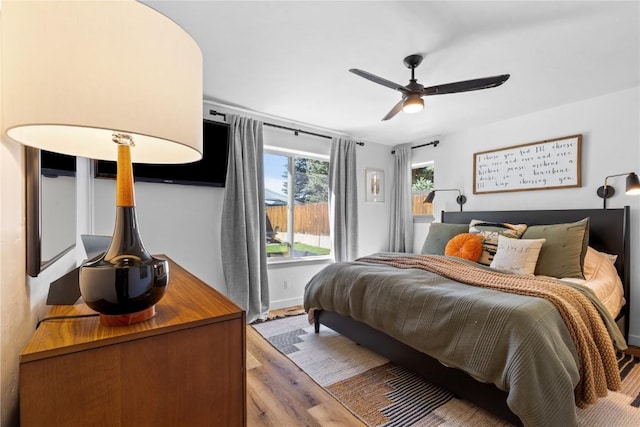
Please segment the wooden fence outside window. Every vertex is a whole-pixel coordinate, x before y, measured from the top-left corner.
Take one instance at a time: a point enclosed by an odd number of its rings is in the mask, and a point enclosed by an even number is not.
[[[319,203],[311,203],[299,205],[294,205],[294,233],[324,236],[329,236],[330,232],[329,229],[328,202],[321,202]],[[287,210],[288,206],[268,206],[266,209],[266,214],[270,221],[273,228],[276,232],[287,232]]]
[[[420,215],[421,216],[429,215],[433,215],[433,208],[432,203],[423,203],[423,202],[427,194],[412,194],[412,212],[414,216]]]
[[[322,202],[318,203],[311,203],[298,205],[294,205],[294,233],[324,236],[329,236],[330,232],[329,227],[329,215],[327,202]],[[273,228],[276,232],[287,232],[287,205],[283,206],[270,206],[266,207],[266,214],[270,221]],[[425,196],[424,194],[414,194],[412,197],[413,215],[433,215],[432,203],[423,203]]]

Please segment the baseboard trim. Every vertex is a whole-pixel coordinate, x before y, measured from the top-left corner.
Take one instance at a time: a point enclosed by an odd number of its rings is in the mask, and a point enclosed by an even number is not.
[[[636,335],[628,335],[628,339],[627,344],[631,346],[640,347],[640,336]]]
[[[280,300],[270,301],[270,308],[271,310],[276,309],[286,308],[303,304],[303,297],[302,296],[298,297],[285,299]]]

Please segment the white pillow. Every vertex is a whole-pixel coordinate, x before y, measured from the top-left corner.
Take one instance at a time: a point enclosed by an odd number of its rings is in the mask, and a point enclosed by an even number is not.
[[[546,239],[518,239],[510,238],[500,235],[498,239],[497,251],[490,265],[493,268],[518,274],[533,275],[541,248]]]

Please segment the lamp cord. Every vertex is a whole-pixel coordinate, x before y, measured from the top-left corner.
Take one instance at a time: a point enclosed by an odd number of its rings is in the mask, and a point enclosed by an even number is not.
[[[41,324],[42,323],[46,321],[57,320],[74,319],[79,318],[96,317],[100,315],[98,313],[94,313],[92,314],[71,315],[65,316],[55,316],[45,317],[41,319],[37,322],[36,329],[38,329]]]

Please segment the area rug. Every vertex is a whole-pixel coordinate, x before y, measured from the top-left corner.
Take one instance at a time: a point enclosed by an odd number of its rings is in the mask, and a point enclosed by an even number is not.
[[[288,357],[317,383],[330,393],[347,408],[369,426],[510,426],[510,424],[467,402],[456,398],[450,393],[430,383],[346,338],[325,326],[316,335],[305,314],[251,325],[277,349]],[[640,358],[620,353],[619,364],[623,381],[621,392],[609,392],[609,395],[586,409],[578,409],[578,425],[583,426],[611,426],[619,427],[640,425]]]

